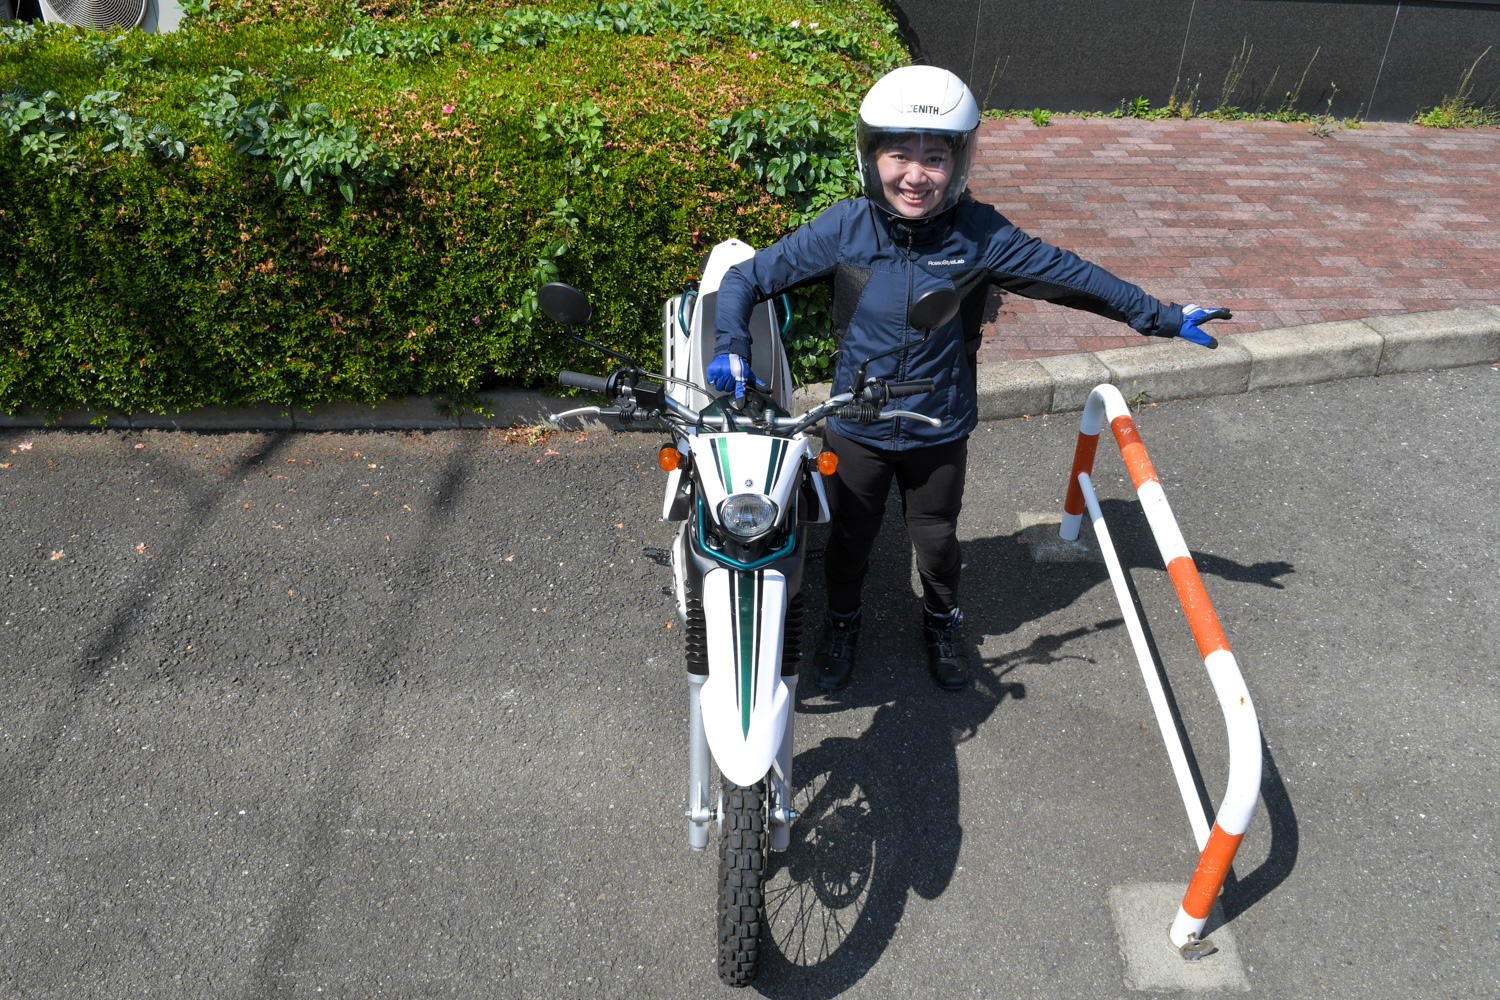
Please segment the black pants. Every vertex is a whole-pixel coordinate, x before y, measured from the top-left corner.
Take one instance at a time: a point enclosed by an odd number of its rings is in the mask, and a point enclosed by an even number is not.
[[[967,438],[947,444],[894,452],[857,443],[827,429],[824,442],[840,459],[831,490],[832,523],[824,560],[828,608],[844,614],[859,608],[862,585],[893,480],[900,491],[907,532],[913,545],[928,610],[942,614],[957,607],[962,558],[956,532],[966,475]]]

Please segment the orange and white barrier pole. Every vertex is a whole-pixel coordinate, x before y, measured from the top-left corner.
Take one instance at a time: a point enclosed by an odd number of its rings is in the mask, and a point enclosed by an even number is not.
[[[1190,958],[1207,952],[1195,946],[1258,802],[1262,762],[1259,724],[1240,670],[1129,411],[1117,387],[1102,383],[1092,391],[1084,409],[1064,507],[1062,538],[1076,541],[1085,509],[1089,511],[1136,652],[1200,850],[1199,861],[1169,932],[1171,943]],[[1107,417],[1162,557],[1195,638],[1225,718],[1230,754],[1228,783],[1211,830],[1199,804],[1176,728],[1172,723],[1166,700],[1096,497],[1090,475],[1100,433]]]

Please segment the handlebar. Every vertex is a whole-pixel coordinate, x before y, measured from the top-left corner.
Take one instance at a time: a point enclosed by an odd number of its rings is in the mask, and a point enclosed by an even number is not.
[[[834,413],[843,410],[852,404],[863,414],[854,418],[869,421],[878,419],[911,418],[941,427],[941,421],[929,416],[904,410],[881,410],[885,403],[894,398],[930,392],[935,385],[931,378],[888,383],[876,378],[866,384],[863,398],[857,404],[851,392],[837,394],[796,417],[765,417],[763,426],[783,434],[799,433]],[[626,425],[618,429],[661,427],[661,420],[707,429],[731,430],[741,425],[740,419],[731,415],[707,416],[663,393],[644,409],[627,400],[621,408],[586,407],[550,415],[550,422],[587,414],[617,418]],[[622,375],[629,373],[633,382],[640,376],[656,379],[663,378],[637,369],[622,369],[607,377],[564,370],[557,375],[560,384],[610,396],[610,403],[620,403],[630,390],[622,390]]]
[[[918,379],[901,382],[891,382],[884,384],[888,394],[891,398],[920,394],[932,391],[934,387],[934,379]]]
[[[560,384],[602,394],[607,394],[608,388],[608,378],[567,370],[559,371],[557,378]]]

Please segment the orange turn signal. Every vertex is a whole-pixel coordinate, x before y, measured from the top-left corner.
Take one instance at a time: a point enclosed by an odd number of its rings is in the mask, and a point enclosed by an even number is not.
[[[660,448],[658,455],[658,465],[665,471],[674,471],[682,465],[682,455],[675,447],[668,445]]]
[[[820,473],[825,476],[831,476],[836,472],[838,464],[838,458],[836,454],[828,450],[824,450],[818,455],[817,462],[817,467]]]

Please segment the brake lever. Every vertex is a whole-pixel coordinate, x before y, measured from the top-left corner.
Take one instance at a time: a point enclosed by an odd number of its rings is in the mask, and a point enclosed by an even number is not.
[[[618,416],[620,412],[618,409],[608,409],[595,405],[548,415],[547,422],[555,426],[561,421],[571,418],[585,415],[606,416]]]
[[[884,411],[880,413],[878,419],[887,420],[902,417],[915,419],[923,421],[934,427],[939,427],[943,424],[941,420],[930,416],[909,411],[897,410],[893,411]]]

